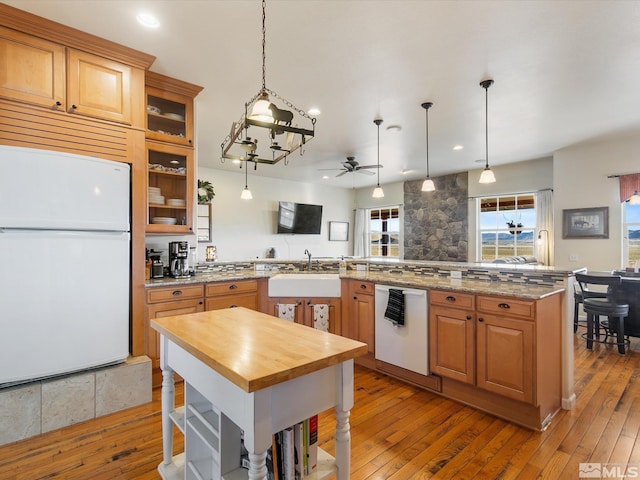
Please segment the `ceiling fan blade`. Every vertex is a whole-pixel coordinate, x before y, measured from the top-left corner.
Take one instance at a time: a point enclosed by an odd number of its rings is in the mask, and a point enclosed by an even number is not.
[[[375,175],[375,172],[374,172],[367,170],[359,170],[361,169],[357,170],[357,173],[359,173],[367,175]]]
[[[346,174],[347,172],[348,174],[348,171],[344,171],[336,175],[336,179],[338,177],[340,177]]]
[[[318,169],[318,171],[335,171],[344,170],[346,169],[336,168],[325,168],[323,169]]]
[[[373,169],[378,168],[378,165],[368,165],[364,166],[359,166],[358,169]],[[380,164],[379,168],[383,168],[382,164],[381,166]]]

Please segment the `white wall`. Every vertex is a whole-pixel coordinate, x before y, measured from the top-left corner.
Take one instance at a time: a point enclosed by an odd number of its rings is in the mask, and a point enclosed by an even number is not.
[[[533,192],[554,187],[554,180],[553,157],[515,163],[501,166],[492,167],[497,181],[491,184],[482,184],[478,183],[482,169],[470,171],[468,184],[469,202],[468,206],[469,218],[469,238],[468,257],[470,262],[477,261],[477,238],[475,234],[477,226],[476,205],[476,198],[491,195],[498,195]]]
[[[556,264],[577,267],[584,266],[591,270],[609,270],[622,267],[622,222],[618,180],[614,178],[607,178],[608,175],[636,173],[640,172],[640,137],[637,133],[604,140],[587,142],[557,151],[554,155],[554,204],[555,254]],[[609,207],[609,239],[562,239],[562,209]]]
[[[354,190],[331,187],[323,184],[301,183],[266,177],[252,176],[249,170],[248,185],[253,195],[253,200],[240,200],[240,194],[245,184],[244,169],[237,173],[203,167],[199,167],[197,177],[202,180],[208,180],[213,184],[216,195],[212,202],[212,243],[198,243],[199,259],[203,261],[206,245],[213,245],[217,246],[218,259],[222,261],[246,260],[265,257],[267,249],[274,247],[278,259],[305,259],[304,250],[308,249],[315,257],[335,257],[351,255],[352,249]],[[320,235],[294,235],[276,234],[276,220],[278,204],[281,200],[301,203],[318,204],[323,206],[323,221]],[[328,221],[349,221],[349,242],[328,240]]]

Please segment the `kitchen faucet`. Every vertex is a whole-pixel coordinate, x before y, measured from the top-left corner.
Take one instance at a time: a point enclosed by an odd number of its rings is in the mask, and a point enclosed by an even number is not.
[[[304,254],[307,255],[308,255],[308,271],[311,272],[312,270],[312,262],[311,258],[312,256],[311,252],[308,251],[308,249],[305,249]]]

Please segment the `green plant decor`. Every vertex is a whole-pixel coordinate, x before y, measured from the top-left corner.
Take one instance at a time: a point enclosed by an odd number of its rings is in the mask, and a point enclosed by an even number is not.
[[[208,181],[198,180],[198,203],[205,204],[203,203],[208,203],[214,198],[215,194],[213,185]]]

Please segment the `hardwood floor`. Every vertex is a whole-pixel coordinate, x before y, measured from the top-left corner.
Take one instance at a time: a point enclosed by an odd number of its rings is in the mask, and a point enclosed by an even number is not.
[[[633,339],[630,353],[621,357],[614,348],[596,345],[593,352],[586,350],[583,340],[576,336],[574,349],[577,404],[575,410],[559,412],[545,433],[533,432],[492,416],[361,367],[356,367],[355,386],[355,406],[351,413],[352,453],[352,479],[503,479],[577,479],[580,462],[640,464],[640,340]],[[152,403],[0,447],[0,480],[62,479],[67,480],[158,479],[157,466],[161,459],[160,391],[155,390]],[[320,442],[325,451],[333,452],[334,416],[331,410],[320,415]],[[182,435],[176,430],[175,453],[181,451]],[[182,388],[178,387],[178,402],[182,401]]]

